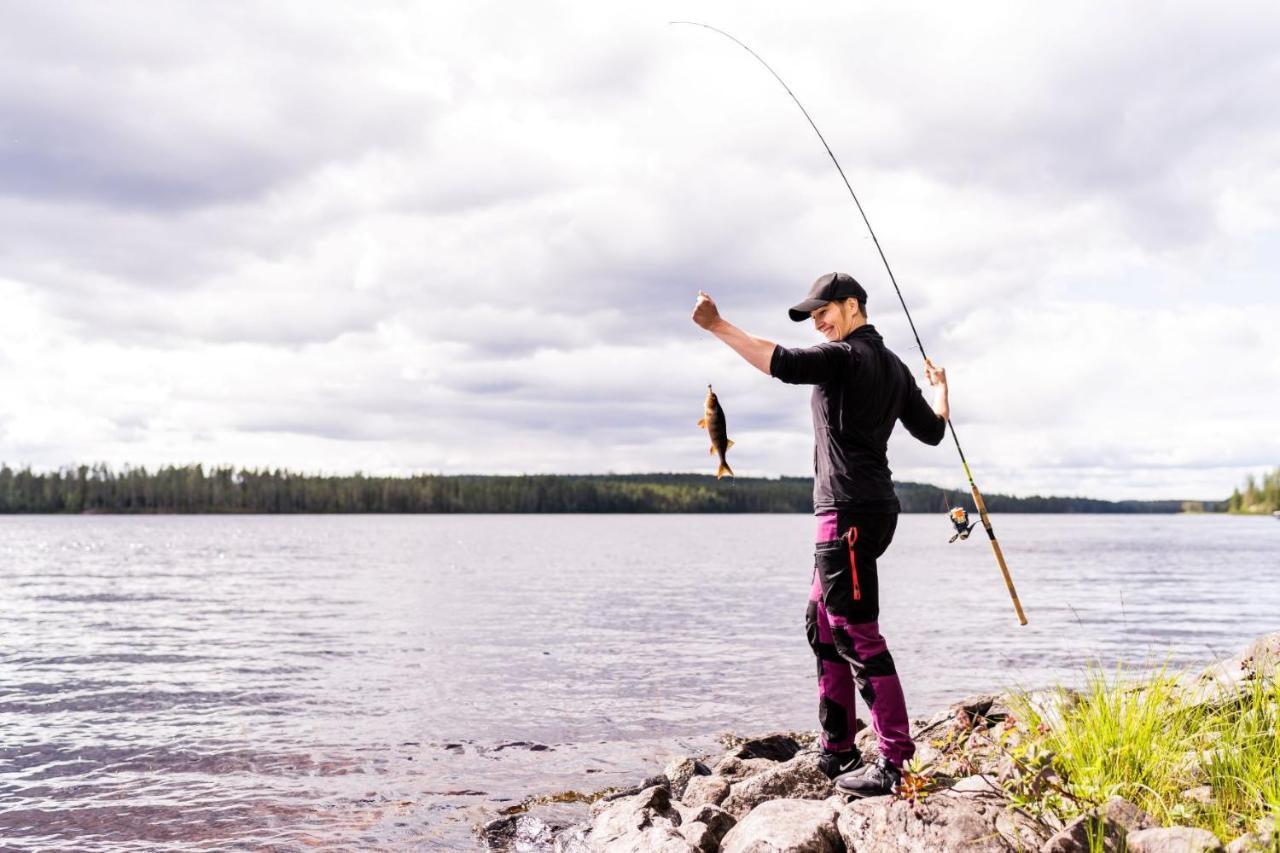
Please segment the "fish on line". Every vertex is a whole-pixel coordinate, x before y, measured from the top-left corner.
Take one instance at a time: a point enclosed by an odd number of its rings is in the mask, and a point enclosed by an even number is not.
[[[726,422],[723,410],[709,383],[704,406],[704,417],[698,421],[697,426],[706,429],[711,441],[710,454],[719,456],[719,465],[716,476],[720,480],[726,473],[732,477],[737,478],[725,459],[727,451],[735,443],[728,439]]]

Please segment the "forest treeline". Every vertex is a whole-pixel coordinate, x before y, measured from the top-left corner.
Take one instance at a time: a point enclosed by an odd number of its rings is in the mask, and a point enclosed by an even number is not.
[[[116,470],[104,465],[85,465],[46,473],[0,466],[0,513],[808,513],[812,511],[812,480],[806,477],[715,479],[709,476],[690,474],[471,476],[431,475],[392,477],[305,474],[282,470],[237,469],[230,467],[172,466],[151,470],[141,467]],[[1071,497],[1017,497],[984,494],[990,512],[1071,513],[1172,513],[1190,509],[1218,510],[1226,504],[1188,504],[1181,501],[1109,501]],[[943,512],[949,503],[973,508],[968,492],[945,491],[929,484],[895,483],[904,512]]]
[[[1272,513],[1280,511],[1280,467],[1271,472],[1264,473],[1260,481],[1251,474],[1246,477],[1244,490],[1235,489],[1227,502],[1228,512],[1246,514]]]

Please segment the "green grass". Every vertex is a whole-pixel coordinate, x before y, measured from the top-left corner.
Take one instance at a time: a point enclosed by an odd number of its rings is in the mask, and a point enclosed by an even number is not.
[[[1009,743],[1013,755],[1027,772],[1010,784],[1010,793],[1018,804],[1034,812],[1053,813],[1065,822],[1116,795],[1135,803],[1163,824],[1201,827],[1227,842],[1251,828],[1259,818],[1271,814],[1280,825],[1280,679],[1253,679],[1218,703],[1192,704],[1183,701],[1178,679],[1161,669],[1136,681],[1094,669],[1079,697],[1057,714],[1036,707],[1025,693],[1015,696],[1014,711],[1018,724]],[[1186,798],[1182,792],[1207,785],[1210,793],[1206,803]]]

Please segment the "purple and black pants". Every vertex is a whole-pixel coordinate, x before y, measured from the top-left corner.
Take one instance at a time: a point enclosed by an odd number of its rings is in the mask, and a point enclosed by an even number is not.
[[[915,754],[905,703],[894,661],[879,630],[878,582],[876,562],[891,543],[897,524],[897,513],[858,513],[842,512],[819,515],[815,555],[815,567],[806,616],[807,637],[817,659],[819,690],[819,716],[824,750],[841,751],[853,748],[855,731],[855,689],[866,703],[881,754],[899,768]]]

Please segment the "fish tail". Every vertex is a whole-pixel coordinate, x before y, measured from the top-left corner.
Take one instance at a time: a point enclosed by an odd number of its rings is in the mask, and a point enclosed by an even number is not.
[[[719,465],[717,473],[717,479],[722,478],[726,473],[730,476],[736,478],[736,476],[728,464],[722,460]]]

